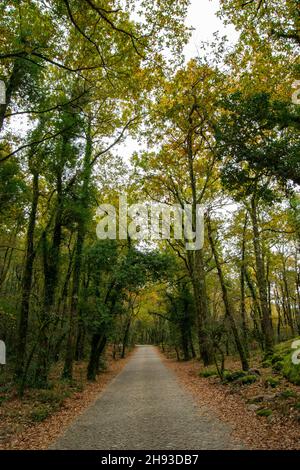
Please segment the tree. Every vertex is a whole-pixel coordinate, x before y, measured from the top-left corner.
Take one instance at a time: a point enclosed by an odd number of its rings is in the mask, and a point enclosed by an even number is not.
[[[236,0],[221,0],[221,14],[228,18],[239,29],[244,30],[246,34],[251,34],[251,30],[257,28],[259,32],[264,38],[276,41],[282,41],[284,45],[300,45],[299,24],[299,5],[298,0],[287,0],[283,1],[273,0],[246,0],[243,2]]]
[[[285,185],[289,181],[300,184],[300,165],[298,156],[300,148],[300,135],[293,120],[297,115],[297,108],[292,104],[272,100],[268,93],[259,93],[248,96],[241,92],[237,92],[225,98],[222,104],[226,113],[216,128],[216,138],[221,151],[227,159],[234,154],[231,166],[244,163],[249,165],[254,171],[265,170],[265,174],[274,176]],[[229,172],[229,163],[227,167]]]
[[[146,174],[144,190],[153,200],[163,200],[170,204],[177,204],[183,209],[185,204],[190,204],[192,208],[192,223],[194,234],[196,229],[196,221],[197,207],[209,201],[217,187],[217,178],[216,159],[212,149],[214,144],[212,124],[215,118],[216,88],[221,85],[221,75],[206,64],[198,64],[196,60],[192,60],[186,67],[178,72],[172,81],[166,82],[152,111],[154,127],[151,131],[150,143],[155,143],[160,146],[159,152],[147,153],[140,158],[138,164]],[[198,324],[198,338],[200,354],[205,364],[209,364],[212,360],[209,337],[207,332],[210,316],[208,296],[206,286],[206,275],[204,255],[204,249],[186,250],[185,244],[179,241],[173,245],[176,252],[183,258],[193,286],[196,313],[196,320]]]

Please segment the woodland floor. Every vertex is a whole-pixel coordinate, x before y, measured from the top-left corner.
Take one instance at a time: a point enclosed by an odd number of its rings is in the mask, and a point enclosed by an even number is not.
[[[60,365],[55,369],[51,378],[53,386],[50,390],[27,390],[23,400],[18,399],[13,388],[2,388],[0,395],[0,449],[44,449],[48,448],[137,449],[300,449],[300,388],[291,384],[281,377],[275,389],[265,384],[272,373],[268,368],[259,368],[259,361],[252,360],[251,366],[260,370],[259,380],[251,385],[222,384],[217,377],[201,378],[198,373],[204,370],[199,361],[179,362],[172,357],[167,358],[154,347],[139,347],[124,360],[114,360],[107,354],[107,369],[102,372],[95,383],[86,383],[85,376],[86,364],[77,364],[75,368],[75,379],[72,385],[59,381]],[[239,370],[239,365],[235,358],[227,358],[226,367],[231,370]],[[268,410],[268,416],[257,416],[259,410]]]
[[[119,373],[130,358],[131,354],[124,359],[113,360],[110,353],[106,356],[106,369],[98,376],[96,382],[86,382],[86,363],[76,363],[74,370],[74,380],[72,385],[60,381],[61,365],[55,368],[51,377],[53,387],[49,390],[42,390],[28,389],[22,401],[18,399],[15,389],[11,389],[7,392],[0,389],[0,450],[45,450],[69,424],[93,402],[105,388]]]
[[[166,365],[173,370],[181,383],[193,396],[199,406],[213,410],[222,421],[231,425],[233,429],[233,436],[245,443],[246,449],[273,450],[300,449],[300,387],[293,385],[281,377],[280,382],[275,388],[266,386],[266,380],[271,374],[270,369],[259,369],[260,376],[258,381],[250,385],[222,384],[219,378],[215,377],[204,378],[199,376],[199,372],[203,369],[199,361],[179,362],[174,359],[163,356]],[[233,358],[227,360],[226,365],[230,370],[239,370],[241,365]],[[258,410],[267,410],[270,416],[257,416]],[[252,367],[259,367],[259,363],[254,361]]]

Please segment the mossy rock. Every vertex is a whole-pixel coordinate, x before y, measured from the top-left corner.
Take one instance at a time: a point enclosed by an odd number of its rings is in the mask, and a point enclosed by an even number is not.
[[[264,368],[268,368],[272,366],[270,358],[266,358],[268,359],[264,359],[261,364],[262,367]]]
[[[291,351],[291,347],[293,342],[297,340],[300,340],[300,336],[296,337],[280,343],[275,347],[276,352],[274,353],[279,354],[284,357],[290,353]]]
[[[217,376],[218,374],[217,375],[217,370],[215,369],[207,368],[209,369],[205,369],[199,372],[199,376],[205,378],[214,377],[212,376]]]
[[[271,411],[273,410],[266,408],[262,408],[264,409],[257,410],[256,414],[259,416],[263,416],[266,417],[271,416],[273,412]]]
[[[257,376],[255,375],[246,375],[244,376],[239,378],[236,382],[242,385],[249,385],[257,381]]]
[[[271,386],[269,387],[275,388],[280,384],[280,380],[279,378],[271,377],[267,377],[265,381],[266,386]]]
[[[226,380],[228,382],[233,382],[238,380],[248,375],[247,372],[240,370],[236,371],[232,371],[234,372],[226,371],[225,370],[224,376],[224,380]]]
[[[282,391],[280,395],[280,397],[284,398],[285,399],[291,398],[295,398],[297,397],[297,393],[295,391],[288,389],[283,391]]]
[[[272,365],[273,365],[283,360],[284,360],[284,356],[282,356],[282,355],[278,353],[274,353],[270,358],[270,361]]]
[[[292,362],[292,358],[293,352],[287,355],[284,360],[283,364],[282,373],[288,380],[290,382],[296,385],[300,385],[300,364],[295,364]]]
[[[263,359],[262,366],[265,368],[272,367],[272,369],[277,371],[282,369],[282,368],[284,357],[285,356],[280,353],[274,353],[274,354],[267,357]]]
[[[284,360],[281,360],[277,362],[272,366],[272,370],[275,372],[281,372],[283,368],[284,364]]]

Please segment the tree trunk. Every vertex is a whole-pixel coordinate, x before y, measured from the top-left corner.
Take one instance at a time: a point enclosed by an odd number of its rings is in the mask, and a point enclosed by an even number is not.
[[[228,318],[230,325],[234,338],[237,350],[239,354],[243,370],[247,371],[249,368],[249,364],[247,358],[247,356],[239,336],[238,330],[235,321],[232,309],[230,302],[227,288],[224,276],[222,271],[221,264],[215,243],[213,238],[212,231],[211,223],[208,217],[208,235],[212,251],[215,261],[220,283],[221,284],[222,294],[225,310],[226,317]]]
[[[205,271],[204,267],[203,252],[202,248],[191,252],[188,250],[189,266],[194,293],[197,326],[199,346],[199,352],[205,366],[206,366],[214,362],[212,346],[207,329],[209,318],[209,312],[208,299],[206,287]],[[193,106],[190,113],[189,120],[190,128],[187,137],[187,153],[189,169],[190,186],[192,197],[192,228],[195,234],[197,223],[197,208],[198,200],[194,167],[193,140],[193,131],[194,133],[192,115],[196,108]]]
[[[99,368],[99,360],[102,353],[105,347],[107,340],[106,336],[102,334],[94,334],[92,338],[91,347],[91,349],[89,361],[87,372],[87,379],[91,381],[95,381]]]
[[[50,320],[54,310],[55,296],[59,274],[60,252],[62,237],[63,209],[63,190],[62,181],[64,165],[66,158],[66,150],[68,139],[64,134],[63,136],[61,152],[56,175],[56,192],[57,196],[56,211],[52,240],[50,249],[48,249],[47,242],[47,235],[45,231],[43,237],[44,241],[43,244],[44,248],[43,252],[44,256],[44,302],[41,317],[42,324],[50,324]],[[45,327],[42,331],[39,347],[39,357],[36,377],[41,386],[47,387],[48,383],[49,359],[49,328]]]
[[[33,195],[27,233],[26,250],[22,283],[21,305],[18,329],[16,362],[15,371],[16,379],[21,380],[23,375],[26,352],[27,338],[29,315],[30,299],[32,286],[33,266],[35,256],[34,245],[34,237],[36,221],[39,196],[39,173],[34,171],[33,176],[32,191]]]
[[[66,353],[63,374],[63,378],[71,380],[73,375],[73,366],[76,338],[76,325],[78,310],[78,303],[80,283],[82,262],[82,255],[86,231],[86,215],[85,213],[88,209],[89,204],[88,199],[91,171],[92,140],[91,133],[91,120],[89,117],[87,132],[87,139],[85,153],[83,175],[83,183],[81,201],[81,207],[83,212],[78,223],[77,235],[73,273],[73,283],[71,297],[71,301],[69,317],[69,329],[66,349]]]
[[[248,337],[249,335],[247,323],[246,306],[246,275],[245,271],[246,269],[246,259],[245,261],[246,253],[246,235],[247,223],[248,219],[246,214],[244,223],[242,243],[241,258],[240,281],[240,291],[241,295],[240,308],[242,323],[243,339],[245,352],[248,358],[249,355],[248,344]]]
[[[262,322],[266,354],[269,355],[273,353],[274,343],[274,336],[271,317],[268,302],[268,295],[267,282],[263,258],[257,213],[256,197],[254,195],[251,200],[251,206],[250,213],[253,231],[253,241],[256,264],[256,272],[258,288],[260,299],[260,303],[262,315]]]
[[[75,349],[76,327],[76,322],[78,303],[79,290],[82,259],[82,253],[84,241],[85,229],[81,222],[79,224],[76,243],[75,256],[73,271],[73,280],[71,297],[71,301],[69,313],[69,329],[67,338],[66,353],[64,367],[62,377],[68,380],[72,380],[73,374],[73,365]]]
[[[128,320],[126,323],[125,331],[123,337],[122,345],[122,349],[121,358],[125,358],[125,354],[128,341],[128,339],[130,328],[131,323],[131,319],[130,316]]]
[[[190,270],[191,274],[195,305],[196,317],[196,323],[198,336],[198,340],[200,356],[205,366],[212,364],[214,360],[211,342],[209,336],[207,329],[209,316],[208,309],[208,303],[206,285],[205,275],[202,250],[198,250],[189,255],[191,260],[190,265],[191,266]]]

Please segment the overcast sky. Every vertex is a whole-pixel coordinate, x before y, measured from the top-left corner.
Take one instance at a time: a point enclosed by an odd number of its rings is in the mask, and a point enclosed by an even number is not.
[[[186,21],[187,26],[192,26],[194,29],[192,36],[188,44],[185,48],[184,53],[187,61],[192,58],[204,53],[206,51],[200,51],[199,47],[202,41],[211,42],[214,38],[213,34],[217,31],[219,31],[221,37],[225,35],[227,36],[230,43],[235,43],[237,39],[238,35],[233,26],[224,26],[221,20],[215,15],[219,9],[219,0],[191,0],[191,3]],[[116,149],[117,152],[121,154],[126,161],[129,160],[133,152],[139,150],[138,144],[129,137],[128,137],[125,142]]]
[[[188,18],[187,16],[186,24],[195,28],[189,43],[185,49],[185,55],[187,60],[198,55],[199,46],[202,41],[211,41],[213,38],[213,32],[219,31],[221,36],[226,34],[230,42],[235,42],[237,38],[237,33],[233,26],[224,26],[221,20],[216,15],[219,8],[219,0],[191,0],[191,4],[189,8]]]

